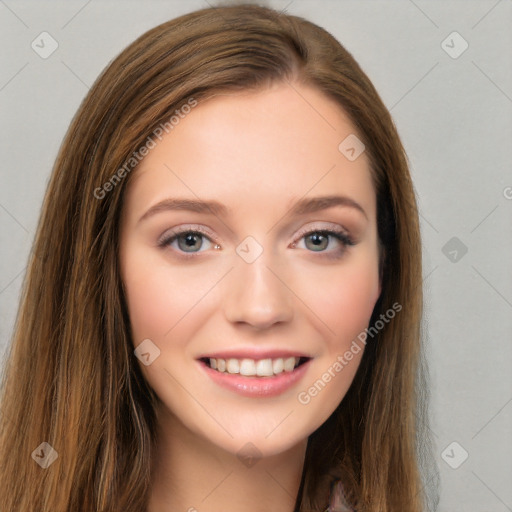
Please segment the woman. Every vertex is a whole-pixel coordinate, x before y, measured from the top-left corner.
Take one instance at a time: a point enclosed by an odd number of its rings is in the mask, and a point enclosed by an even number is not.
[[[420,339],[422,302],[421,247],[416,203],[405,154],[390,116],[371,83],[348,52],[329,33],[307,21],[253,4],[202,9],[151,29],[121,53],[99,77],[76,114],[61,149],[48,188],[26,280],[3,384],[0,475],[0,510],[24,511],[163,511],[168,510],[423,511],[425,499],[418,460],[425,444]]]

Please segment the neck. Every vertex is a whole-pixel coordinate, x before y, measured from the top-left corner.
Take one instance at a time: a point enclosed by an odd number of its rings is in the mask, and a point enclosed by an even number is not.
[[[258,459],[251,460],[226,451],[190,431],[174,417],[166,413],[164,420],[159,422],[158,440],[154,452],[152,471],[152,487],[147,512],[224,512],[228,510],[243,510],[247,512],[294,512],[303,470],[307,439],[283,453]]]

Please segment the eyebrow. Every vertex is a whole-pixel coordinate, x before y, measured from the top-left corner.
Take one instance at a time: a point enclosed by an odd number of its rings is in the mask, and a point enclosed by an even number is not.
[[[322,196],[312,198],[305,198],[294,203],[290,210],[290,214],[295,215],[301,215],[316,212],[336,206],[350,207],[357,210],[364,215],[364,217],[368,219],[368,217],[365,211],[361,205],[353,199],[346,196],[332,195]]]
[[[158,213],[166,211],[181,210],[207,214],[212,214],[216,216],[227,216],[232,214],[232,210],[221,203],[213,200],[203,200],[172,198],[167,198],[152,206],[140,217],[139,222]],[[304,198],[292,203],[287,215],[302,215],[324,210],[336,206],[349,207],[361,212],[367,220],[368,217],[361,205],[354,200],[346,196],[332,195],[309,198]]]
[[[158,213],[166,211],[179,210],[191,211],[191,212],[211,214],[218,216],[226,216],[232,211],[225,206],[217,201],[209,200],[182,199],[176,198],[167,198],[149,208],[141,217],[138,222],[140,222],[149,217]]]

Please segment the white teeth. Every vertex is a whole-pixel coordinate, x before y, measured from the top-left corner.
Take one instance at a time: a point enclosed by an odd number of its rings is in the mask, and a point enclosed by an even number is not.
[[[296,358],[294,357],[290,357],[284,360],[284,370],[287,371],[293,371],[294,368],[296,363]]]
[[[293,371],[298,364],[300,359],[299,357],[282,358],[254,360],[245,358],[240,360],[233,358],[228,359],[214,358],[209,358],[209,364],[211,368],[223,373],[238,374],[246,376],[251,376],[266,377],[280,374],[284,371],[289,372]]]
[[[235,374],[240,373],[240,365],[238,360],[236,359],[228,359],[226,363],[226,367],[229,374]]]
[[[273,375],[273,372],[272,359],[262,359],[257,362],[256,367],[256,372],[258,376],[269,376]]]
[[[248,376],[252,376],[256,375],[256,365],[254,360],[248,359],[243,359],[240,364],[240,374],[243,375]]]
[[[281,358],[278,359],[274,360],[272,364],[273,368],[273,373],[277,375],[278,374],[284,371],[284,360]]]

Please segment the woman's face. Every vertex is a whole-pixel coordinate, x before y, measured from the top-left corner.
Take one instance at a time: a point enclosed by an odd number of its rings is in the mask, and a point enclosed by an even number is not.
[[[278,454],[302,442],[328,418],[346,394],[364,351],[352,351],[352,360],[343,357],[357,337],[367,326],[380,292],[375,197],[367,156],[354,142],[355,129],[338,105],[313,88],[280,84],[259,92],[223,93],[197,105],[153,145],[133,175],[125,197],[121,229],[120,263],[132,328],[134,348],[143,342],[136,353],[143,374],[162,402],[167,423],[237,455],[250,441],[261,456]]]

